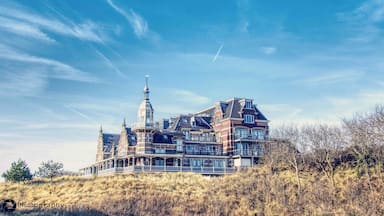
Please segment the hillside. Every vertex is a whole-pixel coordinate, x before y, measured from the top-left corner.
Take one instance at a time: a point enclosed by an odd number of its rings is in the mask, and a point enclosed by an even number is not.
[[[223,177],[205,177],[197,174],[175,173],[118,175],[93,178],[71,177],[66,176],[54,179],[52,183],[46,180],[37,179],[26,183],[0,183],[0,196],[13,198],[19,203],[18,210],[14,215],[49,215],[53,214],[64,215],[82,214],[95,215],[216,215],[332,215],[384,215],[384,179],[375,174],[371,176],[370,186],[365,176],[358,176],[354,169],[338,169],[335,175],[336,188],[332,188],[327,179],[320,173],[316,171],[303,171],[301,175],[302,189],[298,192],[294,172],[287,170],[282,170],[273,173],[265,167],[258,167]]]

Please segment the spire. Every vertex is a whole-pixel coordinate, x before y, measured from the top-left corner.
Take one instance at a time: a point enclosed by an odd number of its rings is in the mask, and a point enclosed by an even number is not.
[[[100,125],[99,133],[103,134],[101,133],[103,133],[102,125]]]
[[[125,128],[126,128],[126,122],[125,117],[123,120],[122,127]]]
[[[144,98],[145,100],[149,100],[149,94],[150,90],[149,92],[148,81],[149,75],[146,75],[145,78],[144,94]]]

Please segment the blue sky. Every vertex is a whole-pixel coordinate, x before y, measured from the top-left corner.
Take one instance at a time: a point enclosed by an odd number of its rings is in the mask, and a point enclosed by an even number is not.
[[[251,97],[270,120],[272,127],[293,122],[300,124],[319,122],[337,123],[342,117],[348,117],[357,112],[367,111],[384,100],[383,51],[384,1],[380,0],[264,1],[233,0],[229,1],[134,1],[110,0],[79,1],[24,1],[0,1],[0,170],[1,174],[15,160],[22,157],[34,169],[43,161],[51,159],[63,162],[66,169],[75,170],[94,161],[98,129],[101,123],[106,132],[119,132],[123,117],[132,124],[136,119],[137,108],[141,100],[145,74],[150,76],[151,99],[157,119],[181,113],[190,113],[207,107],[218,101],[233,97]]]

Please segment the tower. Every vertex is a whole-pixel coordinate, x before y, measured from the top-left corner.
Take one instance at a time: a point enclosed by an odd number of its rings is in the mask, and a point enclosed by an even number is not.
[[[143,94],[144,92],[144,98],[139,107],[138,112],[138,121],[135,126],[134,131],[136,132],[137,138],[136,152],[139,153],[152,153],[152,146],[154,126],[153,119],[153,108],[150,102],[149,96],[150,90],[149,92],[148,81],[148,76],[146,76],[145,79],[145,84]]]

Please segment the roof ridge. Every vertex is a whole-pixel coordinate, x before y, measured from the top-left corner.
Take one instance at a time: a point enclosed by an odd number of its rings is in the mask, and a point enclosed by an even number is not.
[[[180,119],[181,115],[177,117],[177,121],[176,122],[173,130],[176,130],[177,126],[180,121]]]
[[[212,126],[203,118],[205,117],[201,117],[200,115],[200,117],[210,128],[211,130],[212,128]]]
[[[232,116],[233,109],[234,105],[234,101],[236,100],[232,100],[232,104],[231,109],[229,114],[229,118],[233,117]]]
[[[211,106],[209,106],[209,107],[194,113],[193,114],[193,115],[197,115],[202,113],[210,109],[215,108],[215,106],[213,105]]]

